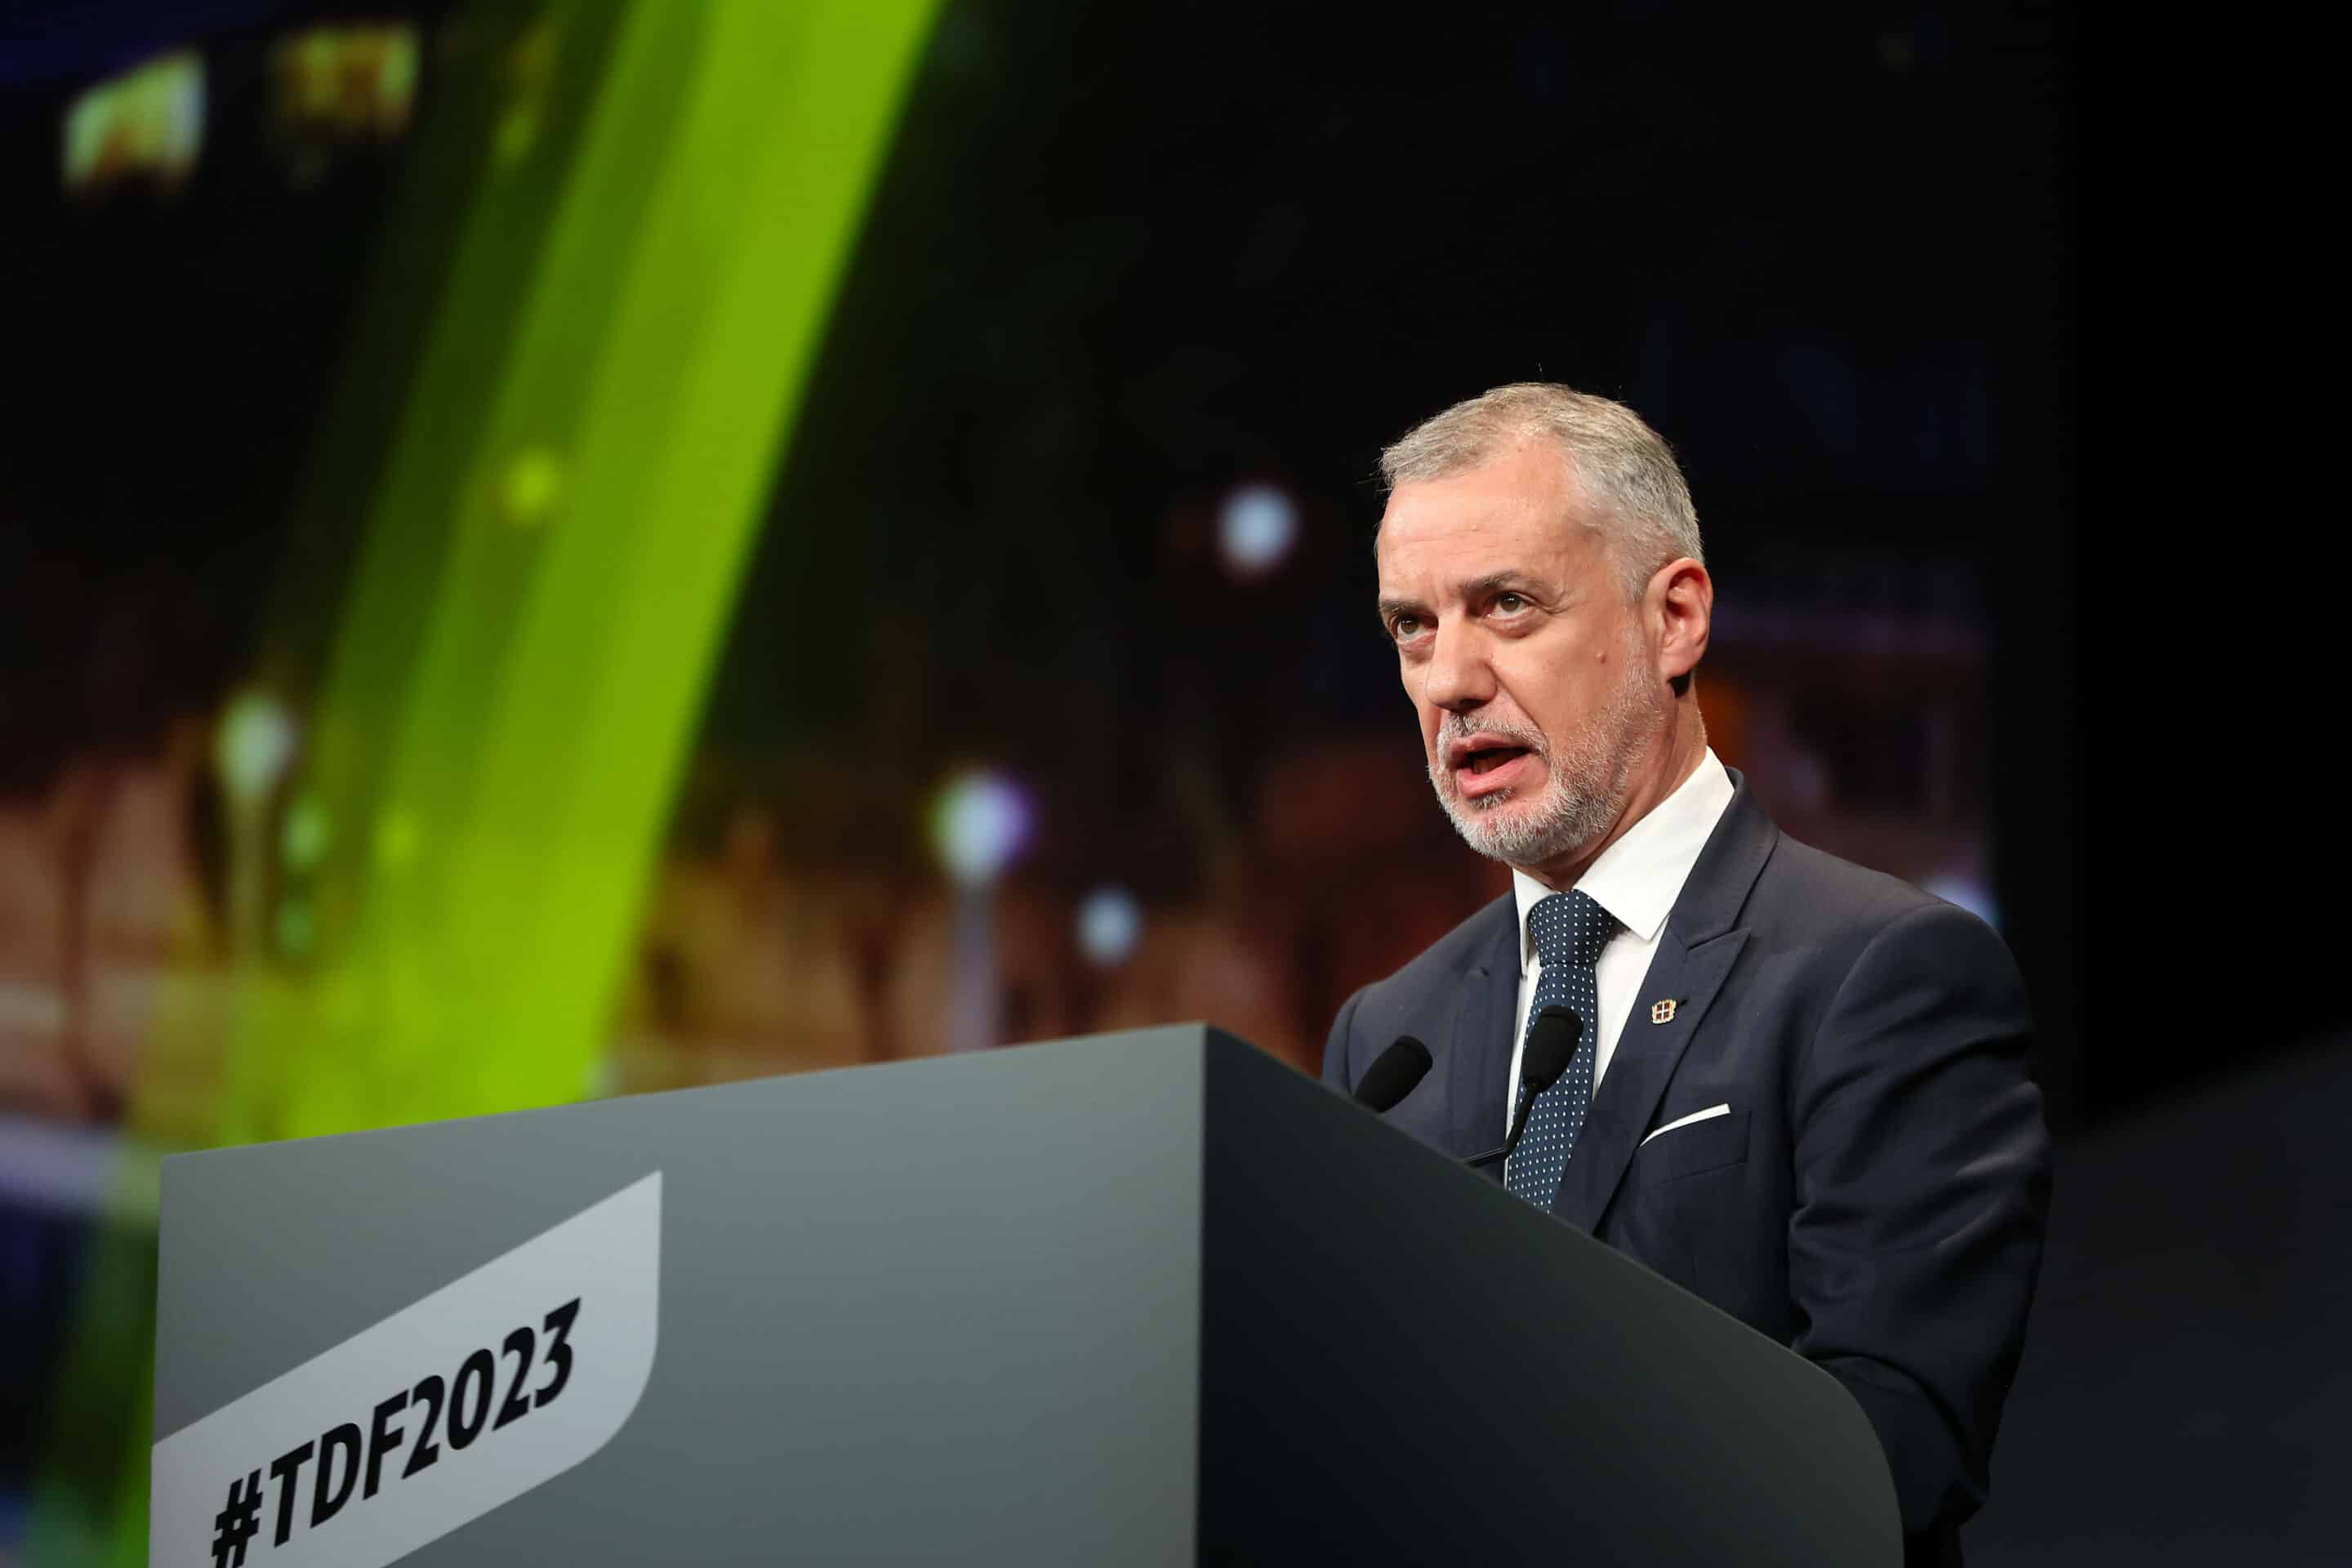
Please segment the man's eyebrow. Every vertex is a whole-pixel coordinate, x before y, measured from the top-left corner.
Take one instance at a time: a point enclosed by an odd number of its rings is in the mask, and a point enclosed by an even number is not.
[[[1504,570],[1462,583],[1455,591],[1462,598],[1475,602],[1506,591],[1514,591],[1547,597],[1557,596],[1548,584],[1533,574],[1522,570]],[[1382,596],[1378,602],[1378,610],[1383,624],[1402,614],[1427,614],[1425,607],[1419,600]]]
[[[1490,574],[1463,584],[1459,591],[1463,597],[1469,600],[1479,600],[1506,590],[1542,592],[1543,585],[1533,575],[1522,571],[1512,570]]]

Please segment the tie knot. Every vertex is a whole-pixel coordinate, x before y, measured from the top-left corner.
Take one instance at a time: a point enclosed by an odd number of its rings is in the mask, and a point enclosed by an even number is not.
[[[1529,910],[1528,923],[1542,968],[1592,967],[1619,922],[1590,895],[1580,889],[1564,894],[1549,894],[1537,902]]]

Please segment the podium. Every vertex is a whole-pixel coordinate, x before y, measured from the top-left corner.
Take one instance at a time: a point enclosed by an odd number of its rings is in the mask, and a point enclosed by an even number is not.
[[[1398,1563],[1886,1564],[1902,1558],[1887,1465],[1859,1407],[1826,1373],[1324,1088],[1214,1028],[1187,1026],[175,1157],[163,1163],[151,1563],[241,1568],[380,1563]]]

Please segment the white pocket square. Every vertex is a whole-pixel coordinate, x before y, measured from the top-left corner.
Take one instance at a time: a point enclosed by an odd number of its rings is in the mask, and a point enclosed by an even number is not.
[[[1729,1114],[1731,1107],[1726,1102],[1682,1117],[1652,1131],[1642,1141],[1643,1145],[1662,1134],[1693,1123]]]

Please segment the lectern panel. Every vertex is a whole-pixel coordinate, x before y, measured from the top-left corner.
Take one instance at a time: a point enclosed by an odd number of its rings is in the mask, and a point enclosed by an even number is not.
[[[422,1568],[542,1563],[1185,1563],[1192,1558],[1202,1057],[1197,1027],[807,1076],[177,1158],[166,1163],[157,1389],[157,1436],[182,1429],[656,1171],[661,1172],[659,1344],[643,1397],[610,1443],[572,1468],[403,1559]],[[423,1428],[420,1398],[376,1490],[312,1526],[314,1471],[296,1473],[292,1534],[278,1546],[273,1459],[322,1433],[289,1431],[252,1456],[224,1456],[223,1487],[257,1468],[267,1497],[246,1568],[339,1561],[330,1549],[364,1510],[402,1507],[400,1472]],[[497,1458],[497,1445],[567,1414],[562,1398],[503,1430],[487,1429],[509,1393],[503,1319],[484,1343],[498,1364],[490,1415],[468,1454],[441,1453],[436,1465]],[[436,1373],[454,1390],[457,1363],[352,1390],[363,1438],[374,1403]]]
[[[1253,1051],[1212,1039],[1202,1528],[1204,1562],[1585,1563],[1694,1568],[1895,1564],[1901,1554],[1898,1516],[1884,1456],[1858,1405],[1827,1374],[1689,1293]]]

